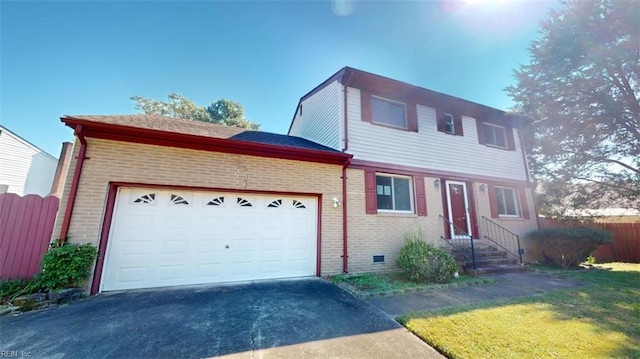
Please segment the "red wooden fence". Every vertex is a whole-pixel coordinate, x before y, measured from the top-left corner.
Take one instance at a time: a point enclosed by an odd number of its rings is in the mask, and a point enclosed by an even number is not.
[[[0,197],[0,280],[11,279],[30,279],[39,271],[39,263],[46,251],[51,238],[59,203],[58,198],[51,196],[43,198],[37,195],[28,195],[23,197],[9,193],[2,193]]]
[[[621,262],[640,263],[640,223],[575,223],[559,222],[555,220],[544,218],[539,219],[540,228],[565,227],[579,225],[594,228],[598,228],[608,230],[614,232],[614,240],[612,243],[599,246],[597,250],[593,254],[598,262],[609,262],[614,261]]]

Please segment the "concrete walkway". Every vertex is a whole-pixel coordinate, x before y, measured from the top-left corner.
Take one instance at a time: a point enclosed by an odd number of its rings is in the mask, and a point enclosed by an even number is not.
[[[495,280],[495,283],[475,286],[465,286],[448,289],[442,289],[406,295],[389,297],[378,297],[367,300],[374,306],[378,308],[393,318],[406,314],[419,311],[435,310],[450,307],[468,305],[491,301],[504,300],[519,297],[543,294],[549,291],[574,288],[588,284],[582,282],[565,279],[543,273],[526,272],[522,273],[512,273],[488,276],[483,277]]]

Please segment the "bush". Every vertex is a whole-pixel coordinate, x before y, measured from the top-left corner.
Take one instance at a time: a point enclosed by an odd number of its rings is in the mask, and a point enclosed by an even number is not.
[[[564,268],[574,267],[585,261],[588,256],[597,249],[598,245],[609,243],[613,241],[613,233],[605,230],[582,227],[573,227],[569,228],[548,228],[536,230],[531,232],[526,235],[527,238],[540,243],[542,248],[544,257],[547,263]]]
[[[423,234],[420,230],[416,230],[405,235],[405,242],[401,250],[397,264],[401,268],[403,276],[409,280],[418,283],[422,282],[427,283],[446,283],[452,280],[457,269],[457,265],[453,256],[434,246],[425,242]]]
[[[91,268],[98,252],[95,247],[89,244],[71,244],[67,243],[61,244],[54,243],[51,247],[45,254],[41,262],[41,272],[36,276],[36,280],[40,286],[48,290],[53,290],[79,286],[89,277]]]

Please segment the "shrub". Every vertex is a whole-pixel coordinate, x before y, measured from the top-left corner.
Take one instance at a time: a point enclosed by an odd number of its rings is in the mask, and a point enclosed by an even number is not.
[[[51,247],[45,254],[41,262],[41,272],[36,276],[36,280],[40,286],[48,290],[52,290],[80,286],[89,277],[91,268],[95,259],[97,252],[96,248],[89,244],[72,244],[66,243],[62,244],[54,243]]]
[[[433,283],[445,283],[451,281],[457,269],[457,265],[453,256],[434,246],[424,241],[423,233],[419,229],[405,234],[405,242],[400,252],[400,255],[397,263],[401,270],[404,277],[409,280],[418,283],[422,282]]]
[[[598,245],[609,243],[613,240],[613,233],[605,230],[582,227],[573,227],[569,228],[548,228],[536,230],[529,233],[525,236],[529,239],[540,242],[546,262],[549,264],[566,268],[577,266],[584,261],[592,252],[596,250]]]

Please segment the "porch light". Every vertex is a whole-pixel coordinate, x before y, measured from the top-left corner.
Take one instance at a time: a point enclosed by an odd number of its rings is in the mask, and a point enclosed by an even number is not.
[[[485,193],[487,186],[486,184],[481,184],[479,187],[480,191],[483,193]]]
[[[335,208],[336,208],[340,206],[341,205],[341,201],[338,198],[334,197],[332,199],[334,209]]]
[[[440,188],[440,179],[436,179],[435,181],[434,179],[434,187],[436,188]]]

